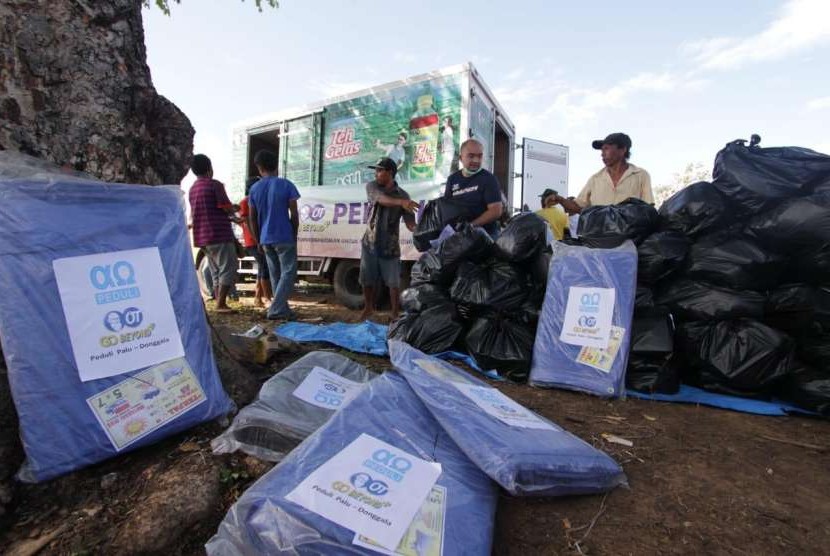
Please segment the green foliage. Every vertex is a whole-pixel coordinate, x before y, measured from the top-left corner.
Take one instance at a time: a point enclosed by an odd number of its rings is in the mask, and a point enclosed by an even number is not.
[[[688,164],[682,171],[674,174],[672,183],[668,184],[663,184],[653,187],[653,191],[656,207],[660,207],[661,204],[675,193],[685,187],[695,182],[711,180],[711,171],[701,162],[694,162]]]
[[[155,4],[164,14],[169,16],[171,12],[170,9],[170,5],[171,1],[180,4],[182,0],[155,0]],[[278,0],[254,0],[256,6],[259,11],[262,12],[263,3],[264,4],[273,8],[279,8]],[[151,0],[143,0],[144,6],[151,7]]]
[[[244,481],[250,479],[249,474],[245,471],[239,471],[228,468],[221,468],[220,471],[220,482],[224,484],[234,483],[238,481]]]

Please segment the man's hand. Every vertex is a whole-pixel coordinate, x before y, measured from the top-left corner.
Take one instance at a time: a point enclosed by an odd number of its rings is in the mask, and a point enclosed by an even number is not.
[[[561,204],[567,214],[571,215],[580,213],[582,209],[578,203],[572,199],[562,197],[557,194],[556,201]]]
[[[419,209],[419,204],[412,200],[406,199],[402,199],[400,205],[402,209],[409,213],[413,213]]]

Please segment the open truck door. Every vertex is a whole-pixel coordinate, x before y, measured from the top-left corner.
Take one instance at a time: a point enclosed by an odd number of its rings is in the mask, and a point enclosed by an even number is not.
[[[524,137],[522,145],[522,186],[521,205],[534,211],[540,209],[540,196],[544,190],[549,188],[555,190],[564,197],[568,197],[568,172],[569,148],[566,146]]]

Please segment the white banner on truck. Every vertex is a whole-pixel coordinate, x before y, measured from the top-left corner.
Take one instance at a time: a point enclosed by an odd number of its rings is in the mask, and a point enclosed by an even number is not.
[[[564,197],[568,197],[568,171],[569,147],[533,139],[523,138],[522,172],[522,206],[527,205],[529,209],[535,211],[541,209],[540,196],[544,190],[549,188],[556,191]]]
[[[302,197],[298,202],[300,213],[300,222],[298,242],[298,251],[300,255],[308,257],[326,257],[360,259],[361,253],[361,240],[366,230],[371,207],[364,186],[318,186],[298,189]],[[442,196],[444,184],[407,184],[404,190],[423,208],[427,201]],[[401,221],[400,235],[401,249],[401,259],[406,260],[416,260],[420,255],[412,243],[412,235]]]

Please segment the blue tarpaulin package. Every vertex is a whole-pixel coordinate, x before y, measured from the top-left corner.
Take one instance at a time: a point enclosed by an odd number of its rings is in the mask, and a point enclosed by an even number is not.
[[[435,420],[404,379],[392,370],[366,385],[359,395],[247,490],[228,512],[215,535],[205,546],[209,556],[274,554],[377,554],[372,550],[354,544],[356,533],[285,498],[316,470],[329,462],[360,437],[369,435],[415,457],[440,463],[442,471],[428,498],[412,522],[398,547],[400,554],[490,555],[498,490],[493,482],[469,460]]]
[[[232,411],[233,403],[224,392],[213,355],[186,227],[182,194],[178,188],[111,184],[42,173],[35,177],[1,180],[0,185],[0,296],[0,333],[26,459],[17,476],[20,481],[39,482],[131,450]],[[79,274],[64,274],[90,258],[112,259],[113,265],[99,263]],[[138,366],[131,363],[174,351],[180,355]],[[96,352],[83,352],[79,346],[92,338]],[[81,310],[68,300],[83,299]],[[154,283],[141,270],[151,268]],[[101,292],[84,297],[87,290]],[[134,252],[142,256],[131,263]],[[69,281],[62,276],[80,276]]]
[[[210,443],[214,453],[229,453],[239,450],[264,460],[277,462],[351,400],[367,381],[374,379],[377,375],[358,363],[340,354],[321,351],[314,351],[305,355],[266,381],[261,388],[256,400],[239,411],[230,427]]]
[[[446,432],[476,465],[511,494],[521,496],[562,496],[601,493],[627,482],[623,470],[612,458],[551,422],[519,405],[489,386],[450,364],[425,354],[402,342],[389,341],[391,361]]]
[[[628,358],[637,275],[637,250],[630,240],[613,249],[599,249],[556,243],[550,267],[547,288],[535,340],[529,383],[534,386],[563,388],[582,391],[604,397],[625,397],[625,374]]]

